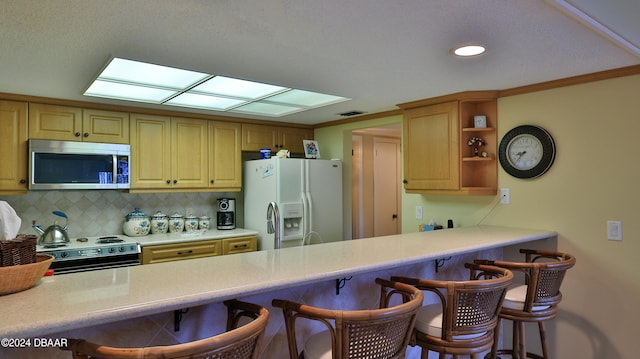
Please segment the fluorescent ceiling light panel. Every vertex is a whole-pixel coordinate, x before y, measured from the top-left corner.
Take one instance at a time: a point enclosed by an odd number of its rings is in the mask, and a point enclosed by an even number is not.
[[[108,98],[120,99],[132,101],[147,102],[156,103],[160,104],[165,100],[178,93],[177,91],[164,89],[141,86],[97,80],[85,91],[84,95],[89,96]]]
[[[207,74],[174,68],[118,58],[114,58],[98,77],[100,79],[108,79],[122,82],[179,89],[183,89],[192,85],[210,76]]]
[[[231,111],[272,117],[276,117],[348,100],[347,98],[249,81],[174,68],[118,58],[113,58],[93,83],[89,87],[83,95],[100,97],[220,111]]]
[[[187,107],[191,107],[221,111],[225,111],[231,108],[247,102],[246,100],[235,99],[206,95],[190,93],[183,93],[165,102],[165,104]]]
[[[254,102],[236,108],[230,111],[243,113],[277,117],[282,116],[305,110],[304,108],[282,105],[269,103],[259,102]]]
[[[252,99],[257,99],[262,97],[280,92],[288,88],[249,81],[217,76],[193,88],[192,92],[202,92],[211,94]]]
[[[270,102],[274,102],[305,107],[319,107],[347,100],[347,98],[313,92],[293,89],[289,91],[269,97],[266,100]]]
[[[462,57],[471,57],[479,55],[485,52],[486,50],[487,49],[483,46],[479,45],[465,45],[452,49],[452,52],[456,55]]]

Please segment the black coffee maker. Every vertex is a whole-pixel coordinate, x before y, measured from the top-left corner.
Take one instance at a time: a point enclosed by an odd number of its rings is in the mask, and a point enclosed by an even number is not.
[[[226,230],[235,229],[235,199],[227,198],[222,198],[217,200],[217,229],[222,230]]]

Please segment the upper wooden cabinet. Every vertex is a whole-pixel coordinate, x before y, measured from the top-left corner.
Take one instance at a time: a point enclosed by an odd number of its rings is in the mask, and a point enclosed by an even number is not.
[[[274,126],[250,124],[242,124],[242,151],[258,151],[263,148],[270,148],[273,154],[281,149],[285,149],[293,153],[304,153],[303,139],[313,139],[313,129]]]
[[[4,101],[0,101],[0,152],[2,155],[2,160],[0,160],[0,194],[13,194],[26,193],[28,184],[28,161],[27,112],[28,106],[26,102]]]
[[[129,144],[129,114],[125,112],[98,110],[45,104],[29,103],[29,138],[40,139],[96,142]]]
[[[209,187],[222,191],[240,191],[242,184],[241,134],[241,124],[229,122],[210,121],[209,124]]]
[[[208,121],[204,120],[137,114],[131,114],[131,141],[132,163],[130,167],[131,183],[131,189],[202,189],[208,187]]]
[[[497,162],[496,158],[497,144],[497,93],[493,91],[464,92],[463,93],[398,105],[403,111],[404,153],[404,185],[407,193],[481,195],[495,195],[497,191]],[[474,156],[474,146],[468,144],[473,137],[482,139],[483,144],[479,149],[479,156]],[[486,128],[475,128],[474,122],[474,116],[486,116]],[[486,152],[487,156],[483,157],[481,152]]]

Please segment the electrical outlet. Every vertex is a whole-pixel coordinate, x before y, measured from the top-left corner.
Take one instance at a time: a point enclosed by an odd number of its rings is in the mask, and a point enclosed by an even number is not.
[[[422,219],[423,217],[423,210],[422,206],[416,206],[415,209],[415,218],[418,219]]]
[[[608,240],[615,241],[622,241],[622,225],[621,221],[607,221],[607,234]]]
[[[500,191],[500,203],[503,204],[510,204],[510,189],[508,188],[501,188]]]

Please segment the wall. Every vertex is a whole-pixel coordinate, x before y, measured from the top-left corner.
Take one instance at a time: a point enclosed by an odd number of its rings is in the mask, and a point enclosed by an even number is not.
[[[45,228],[57,220],[60,224],[64,224],[64,219],[50,213],[56,209],[68,215],[68,230],[70,238],[118,234],[122,234],[122,228],[125,216],[137,207],[150,216],[159,210],[168,215],[178,212],[183,215],[190,211],[196,216],[207,215],[212,218],[212,224],[215,224],[217,198],[243,198],[237,193],[177,193],[131,194],[114,190],[88,191],[30,191],[25,195],[1,196],[0,200],[5,201],[12,206],[22,221],[20,233],[31,234],[37,234],[31,227],[31,221],[35,220]],[[240,203],[237,215],[239,222],[237,227],[242,227],[242,207]]]
[[[635,308],[640,299],[640,282],[635,277],[636,253],[640,251],[640,222],[634,219],[640,211],[640,175],[638,137],[640,130],[640,114],[635,105],[640,93],[640,76],[637,75],[502,98],[498,102],[499,139],[511,128],[523,124],[540,125],[548,130],[556,140],[557,155],[554,165],[544,176],[533,180],[514,179],[499,168],[499,187],[511,188],[511,205],[498,205],[498,197],[469,197],[410,195],[403,193],[403,232],[414,232],[418,223],[434,218],[440,224],[451,218],[457,226],[470,226],[478,223],[554,230],[558,231],[558,249],[572,253],[577,257],[577,264],[567,275],[563,288],[563,300],[559,316],[546,328],[553,358],[611,359],[636,357],[635,328],[640,316]],[[315,136],[326,154],[344,159],[346,168],[350,168],[349,147],[351,129],[376,126],[380,122],[402,121],[399,116],[318,129]],[[606,220],[618,220],[623,222],[623,242],[607,241]],[[417,204],[424,207],[424,221],[419,221],[411,216]],[[347,132],[349,141],[338,140]],[[537,341],[528,340],[529,345],[536,346]],[[350,193],[345,193],[346,201],[350,202]]]

